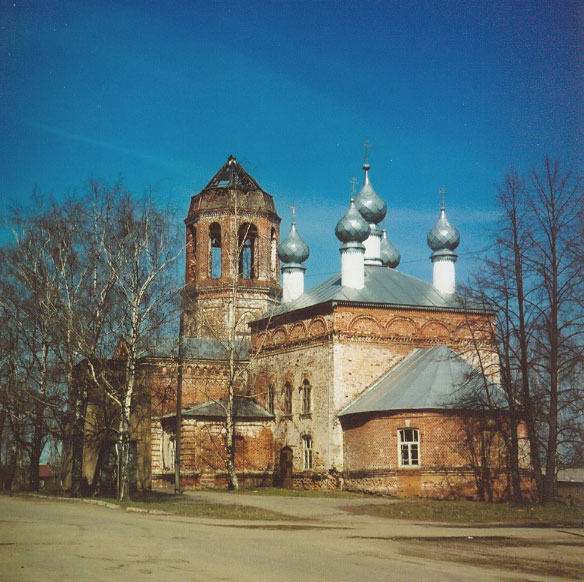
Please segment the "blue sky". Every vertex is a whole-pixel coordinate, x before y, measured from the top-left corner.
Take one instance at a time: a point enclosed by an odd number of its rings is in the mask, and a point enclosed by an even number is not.
[[[525,171],[540,164],[547,153],[584,174],[583,55],[584,14],[581,2],[340,2],[114,2],[20,1],[0,4],[0,210],[25,201],[34,188],[60,196],[82,189],[89,178],[112,181],[121,176],[136,193],[152,187],[156,197],[185,217],[190,196],[199,191],[232,153],[275,199],[287,235],[291,202],[296,204],[299,231],[311,247],[306,281],[309,287],[341,268],[334,226],[347,207],[352,175],[362,181],[363,141],[371,140],[371,181],[390,209],[385,223],[391,239],[403,255],[400,270],[431,281],[431,265],[425,237],[438,215],[440,185],[446,186],[448,215],[462,234],[457,274],[463,282],[472,269],[473,254],[485,247],[496,216],[493,203],[496,187],[510,163]]]

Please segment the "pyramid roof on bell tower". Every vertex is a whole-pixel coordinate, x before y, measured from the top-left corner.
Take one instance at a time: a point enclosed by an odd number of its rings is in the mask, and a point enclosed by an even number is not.
[[[235,212],[235,202],[242,213],[248,211],[266,213],[275,221],[280,222],[272,196],[260,187],[254,178],[250,176],[234,156],[230,155],[228,159],[201,191],[192,197],[188,215],[185,221],[186,225],[193,222],[197,213],[204,211],[213,212],[219,210]]]
[[[232,154],[226,162],[213,177],[203,190],[212,189],[235,189],[245,191],[245,192],[255,190],[263,191],[256,181],[249,175]]]

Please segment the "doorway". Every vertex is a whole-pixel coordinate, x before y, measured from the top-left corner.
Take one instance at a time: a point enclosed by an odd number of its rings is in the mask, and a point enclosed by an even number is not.
[[[292,489],[292,449],[289,447],[283,447],[280,452],[280,461],[279,465],[280,469],[280,487],[286,489]]]

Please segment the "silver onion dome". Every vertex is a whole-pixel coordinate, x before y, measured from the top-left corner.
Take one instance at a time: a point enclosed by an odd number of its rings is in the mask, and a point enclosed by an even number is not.
[[[303,263],[309,256],[309,247],[301,238],[297,231],[295,221],[293,220],[289,234],[283,242],[279,245],[278,252],[280,260],[284,263]]]
[[[387,212],[387,207],[384,201],[374,190],[370,182],[369,175],[370,165],[366,162],[363,166],[365,173],[364,183],[355,201],[356,207],[367,222],[377,224],[383,220]]]
[[[444,201],[441,206],[440,216],[438,220],[427,236],[427,241],[430,248],[434,251],[444,250],[447,249],[453,251],[456,249],[460,241],[460,236],[459,231],[447,220],[445,212]]]
[[[350,206],[341,220],[337,224],[335,230],[335,234],[340,241],[344,243],[353,242],[362,242],[367,239],[370,233],[370,227],[356,207],[355,200],[351,198]]]
[[[391,242],[388,238],[385,229],[383,232],[382,239],[380,245],[380,256],[382,265],[392,268],[396,268],[399,264],[401,259],[401,255],[395,246]]]

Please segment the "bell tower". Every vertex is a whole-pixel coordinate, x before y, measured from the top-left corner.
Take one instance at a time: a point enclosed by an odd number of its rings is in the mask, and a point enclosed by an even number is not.
[[[183,295],[184,332],[186,337],[227,338],[232,325],[237,325],[238,337],[249,336],[247,323],[279,304],[282,290],[279,281],[279,267],[278,248],[280,220],[272,196],[265,192],[231,155],[225,163],[201,192],[192,197],[186,220],[186,255],[185,288]],[[236,297],[235,321],[230,321],[232,312],[229,307]]]

